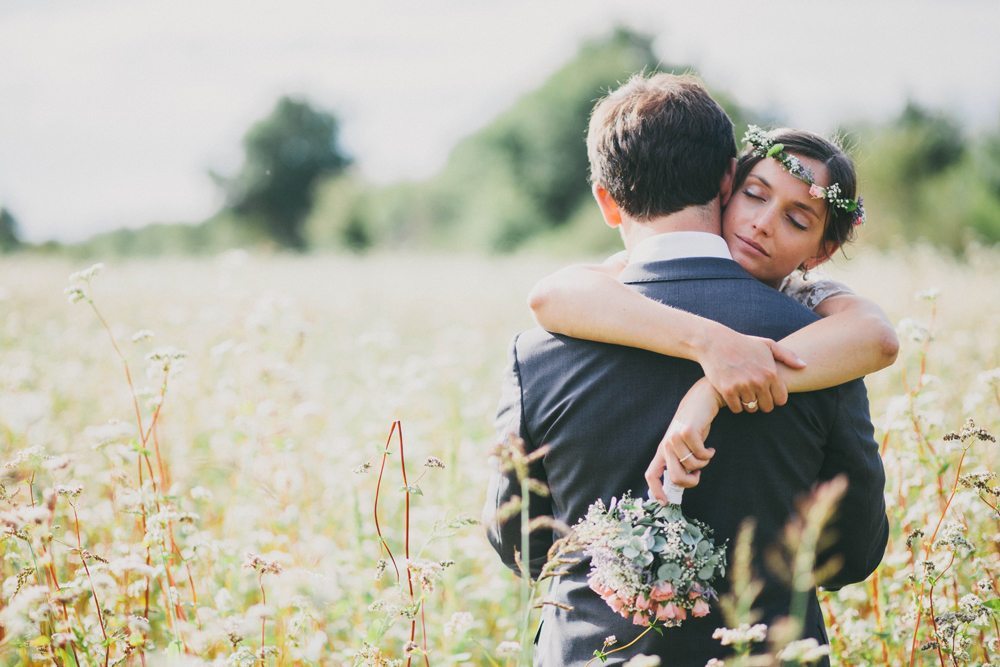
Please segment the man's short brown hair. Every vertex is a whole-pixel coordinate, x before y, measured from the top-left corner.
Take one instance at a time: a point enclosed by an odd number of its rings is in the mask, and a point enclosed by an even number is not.
[[[621,209],[636,220],[647,220],[679,211],[687,207],[708,204],[719,192],[720,182],[736,151],[732,122],[722,108],[711,97],[699,79],[693,76],[660,73],[649,76],[637,74],[598,102],[593,109],[588,130],[587,143],[592,182],[604,187]]]

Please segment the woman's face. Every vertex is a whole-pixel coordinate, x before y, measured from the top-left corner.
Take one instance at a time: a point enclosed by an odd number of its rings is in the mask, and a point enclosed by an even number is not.
[[[723,212],[723,236],[735,260],[755,278],[775,287],[794,270],[805,262],[811,267],[829,256],[822,244],[827,211],[826,201],[809,196],[809,185],[793,176],[776,159],[764,158],[754,166],[743,183],[735,189]],[[826,167],[817,160],[796,156],[813,174],[818,185],[827,186],[829,177]]]

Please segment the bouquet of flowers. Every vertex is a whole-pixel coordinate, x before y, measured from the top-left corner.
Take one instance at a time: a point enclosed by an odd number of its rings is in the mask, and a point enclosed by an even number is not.
[[[679,626],[689,614],[699,618],[709,613],[709,602],[718,597],[712,582],[725,575],[726,559],[725,544],[716,546],[712,538],[712,530],[703,523],[684,517],[679,504],[663,505],[655,500],[640,501],[627,494],[620,499],[612,499],[609,508],[600,500],[591,505],[586,516],[577,524],[576,532],[584,546],[582,551],[592,558],[588,584],[614,611],[640,626],[659,624],[668,627]]]

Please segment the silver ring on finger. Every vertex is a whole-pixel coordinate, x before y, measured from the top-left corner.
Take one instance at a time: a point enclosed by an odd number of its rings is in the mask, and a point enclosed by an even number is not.
[[[755,398],[754,400],[747,402],[741,402],[744,407],[748,410],[756,410],[758,406],[758,402]]]

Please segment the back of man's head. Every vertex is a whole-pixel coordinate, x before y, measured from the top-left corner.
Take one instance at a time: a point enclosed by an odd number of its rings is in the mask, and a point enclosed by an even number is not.
[[[605,188],[621,209],[636,220],[643,221],[677,212],[687,207],[705,205],[719,194],[720,183],[736,152],[733,124],[723,109],[714,101],[696,76],[660,73],[649,76],[637,74],[598,102],[593,109],[588,130],[587,143],[592,182]]]

